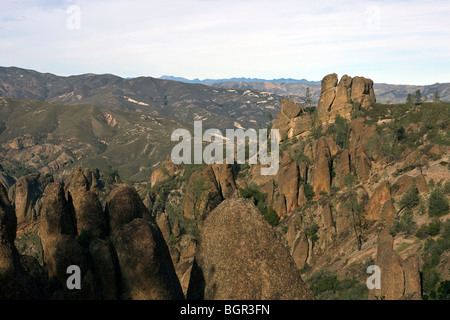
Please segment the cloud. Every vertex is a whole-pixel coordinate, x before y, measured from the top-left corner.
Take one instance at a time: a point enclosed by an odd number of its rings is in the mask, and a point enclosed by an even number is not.
[[[416,83],[450,82],[449,45],[449,24],[450,4],[446,1],[332,1],[328,0],[317,2],[286,0],[273,1],[201,0],[157,1],[81,0],[77,1],[42,1],[38,7],[34,1],[19,2],[9,1],[0,16],[0,58],[3,63],[47,71],[59,74],[100,73],[112,73],[128,76],[171,74],[191,78],[215,78],[240,76],[274,78],[283,77],[304,78],[319,80],[328,73],[334,72],[368,76],[379,82]],[[80,29],[71,30],[66,27],[69,15],[66,11],[70,4],[80,6]],[[415,68],[421,73],[412,73]]]

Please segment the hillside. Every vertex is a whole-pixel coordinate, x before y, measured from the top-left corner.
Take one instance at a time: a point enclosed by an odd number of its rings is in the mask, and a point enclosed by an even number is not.
[[[195,120],[203,119],[204,127],[224,129],[242,126],[246,128],[252,127],[257,128],[260,124],[267,126],[267,112],[275,114],[280,110],[279,97],[273,94],[250,89],[230,89],[214,88],[200,84],[189,84],[181,82],[144,77],[126,79],[109,74],[99,75],[89,74],[65,77],[12,67],[0,67],[0,97],[42,100],[50,102],[68,105],[79,104],[93,104],[103,108],[129,110],[156,116],[166,116],[190,124]]]
[[[163,160],[170,152],[172,144],[169,138],[173,130],[185,127],[180,123],[167,117],[148,115],[132,111],[116,109],[106,109],[90,104],[65,105],[35,100],[24,100],[0,98],[0,162],[9,173],[18,177],[26,173],[35,172],[50,172],[58,176],[63,176],[72,171],[75,166],[82,166],[103,169],[110,165],[117,169],[123,177],[146,179],[149,173],[149,168],[159,161]]]

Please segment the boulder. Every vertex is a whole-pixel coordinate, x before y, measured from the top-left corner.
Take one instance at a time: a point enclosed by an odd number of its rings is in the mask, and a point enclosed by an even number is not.
[[[89,251],[92,257],[93,262],[93,266],[98,278],[98,282],[101,289],[101,297],[106,300],[115,300],[120,298],[120,275],[118,259],[113,247],[106,241],[99,239],[94,239],[89,246]]]
[[[233,300],[300,299],[313,299],[313,296],[303,281],[292,258],[255,206],[249,201],[237,198],[224,200],[205,220],[199,238],[187,296],[188,299],[212,299],[216,300],[229,299]]]
[[[150,221],[137,218],[123,225],[115,232],[112,239],[117,255],[120,267],[122,284],[123,288],[122,297],[135,300],[171,300],[184,298],[180,284],[174,269],[169,251],[162,235],[156,224]]]
[[[362,77],[354,77],[352,82],[351,95],[351,100],[353,103],[357,103],[363,108],[369,108],[372,103],[376,101],[373,86],[373,80]]]
[[[106,199],[105,214],[109,221],[111,233],[116,232],[123,225],[128,223],[137,218],[141,218],[149,220],[153,220],[153,218],[143,203],[136,190],[132,187],[126,184],[122,184],[115,187]]]
[[[414,186],[418,189],[419,193],[423,195],[428,193],[428,185],[425,178],[422,174],[416,175],[418,176],[413,177],[407,174],[406,174],[399,177],[393,184],[391,188],[392,194],[393,197],[397,197],[401,198],[405,194],[407,190]]]
[[[365,208],[366,214],[366,218],[370,221],[379,221],[385,218],[391,218],[389,217],[383,217],[384,208],[385,203],[391,202],[391,193],[390,184],[388,181],[384,181],[377,187],[371,196]]]
[[[277,114],[277,115],[272,127],[274,129],[279,129],[280,141],[282,141],[292,137],[297,136],[309,130],[310,130],[312,120],[310,114],[304,112],[304,108],[297,104],[287,99],[283,99],[281,102],[281,112]]]
[[[292,250],[291,254],[296,265],[298,269],[302,269],[305,265],[309,256],[309,244],[308,239],[303,232],[302,232],[293,244]]]
[[[183,208],[184,216],[190,218],[195,218],[200,221],[203,221],[208,213],[214,209],[223,199],[220,189],[215,177],[214,172],[211,166],[204,167],[204,169],[194,172],[191,176],[186,187]]]
[[[166,157],[168,158],[166,160],[162,162],[161,166],[154,171],[152,173],[150,178],[151,186],[152,187],[161,182],[177,174],[180,170],[180,166],[179,166],[174,163],[173,162],[170,157]]]

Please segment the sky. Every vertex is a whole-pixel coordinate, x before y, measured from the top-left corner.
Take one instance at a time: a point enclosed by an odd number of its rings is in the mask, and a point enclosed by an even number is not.
[[[318,81],[328,74],[368,77],[379,83],[423,85],[450,82],[450,0],[341,1],[335,0],[168,0],[164,1],[142,0],[66,0],[22,1],[0,0],[0,66],[13,66],[65,76],[89,73],[103,74],[108,73],[124,77],[172,75],[192,79],[243,77],[268,79],[291,78]]]

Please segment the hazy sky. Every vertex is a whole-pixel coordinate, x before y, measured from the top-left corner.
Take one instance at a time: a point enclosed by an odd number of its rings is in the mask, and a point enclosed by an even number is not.
[[[320,80],[329,73],[366,76],[377,82],[404,84],[430,84],[438,82],[450,82],[450,0],[414,1],[350,1],[327,0],[323,1],[275,0],[176,0],[156,1],[134,0],[24,1],[0,0],[0,66],[14,66],[62,75],[90,73],[110,73],[125,77],[174,75],[189,78],[224,78],[228,77],[289,78]]]

